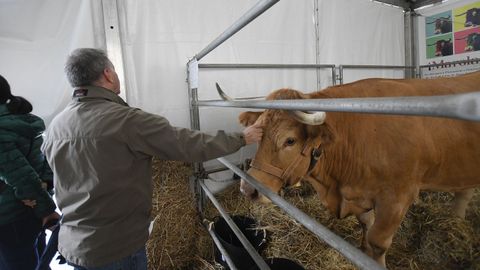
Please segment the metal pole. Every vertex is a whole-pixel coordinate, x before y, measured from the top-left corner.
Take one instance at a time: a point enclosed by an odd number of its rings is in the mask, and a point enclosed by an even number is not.
[[[123,55],[122,50],[122,44],[120,39],[119,22],[118,17],[117,0],[102,0],[102,8],[103,14],[105,35],[106,45],[106,51],[109,58],[115,67],[116,72],[118,76],[120,83],[121,93],[118,95],[127,101],[126,94],[127,91],[125,82],[124,67]]]
[[[248,69],[304,69],[327,68],[333,68],[336,66],[332,64],[236,64],[218,63],[216,64],[198,64],[199,68],[222,69],[239,69],[243,68]]]
[[[190,60],[187,64],[187,75],[188,91],[190,114],[190,123],[191,129],[200,130],[199,109],[197,105],[198,99],[198,75],[199,77],[198,62],[196,58]],[[199,202],[198,206],[198,210],[202,213],[204,204],[205,198],[204,194],[201,188],[198,187],[198,179],[193,179],[193,183],[196,187],[195,192]],[[198,176],[204,169],[203,164],[199,162],[195,162],[193,165],[194,174]]]
[[[331,69],[332,75],[332,85],[335,86],[336,84],[336,68],[334,65]]]
[[[206,194],[210,199],[214,205],[218,210],[227,223],[238,238],[247,251],[258,266],[262,270],[266,269],[270,269],[266,263],[251,244],[228,214],[223,208],[213,195],[208,188],[203,182],[204,181],[199,181],[200,185]]]
[[[199,61],[210,52],[245,26],[268,9],[280,0],[261,0],[249,10],[233,24],[202,50],[193,57]]]
[[[320,40],[319,13],[319,9],[318,0],[314,0],[314,8],[313,12],[314,12],[313,16],[315,21],[314,23],[315,31],[315,47],[316,51],[315,58],[316,64],[320,63]],[[317,84],[317,90],[321,90],[321,77],[320,70],[316,68]]]
[[[339,68],[339,84],[342,85],[343,83],[343,76],[344,74],[343,69],[343,65],[339,65],[338,70]]]
[[[416,67],[414,66],[407,66],[389,65],[340,65],[345,69],[412,69]]]
[[[366,113],[427,116],[455,118],[465,120],[480,121],[480,91],[460,94],[435,96],[384,97],[370,98],[343,98],[321,99],[303,99],[281,100],[267,100],[213,101],[199,101],[198,106],[230,107],[266,109],[296,110],[305,111],[328,111]]]
[[[212,230],[211,225],[210,223],[206,223],[204,222],[207,227],[207,230],[221,253],[223,257],[226,260],[227,264],[231,270],[237,270],[237,269],[230,256],[221,243],[218,238],[214,231]]]
[[[315,234],[332,247],[338,251],[347,258],[354,264],[361,269],[372,270],[379,269],[386,269],[382,267],[371,258],[335,234],[303,212],[298,209],[294,206],[280,197],[258,182],[252,177],[241,170],[224,158],[216,159],[222,163],[264,195],[283,210],[291,217],[299,222],[309,230]]]
[[[405,65],[408,66],[413,66],[414,64],[413,57],[413,29],[414,25],[413,24],[412,15],[413,11],[406,11],[404,14],[404,36],[405,58]],[[412,70],[405,70],[404,78],[413,78],[413,74]]]

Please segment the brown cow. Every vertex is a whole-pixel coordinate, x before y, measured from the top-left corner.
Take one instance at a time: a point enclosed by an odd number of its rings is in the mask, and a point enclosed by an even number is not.
[[[313,122],[303,117],[301,111],[294,114],[279,110],[266,110],[262,112],[244,112],[239,117],[241,123],[248,126],[259,120],[265,125],[264,134],[248,173],[275,192],[280,191],[285,186],[292,185],[301,180],[309,182],[316,190],[323,204],[335,215],[340,218],[355,214],[363,228],[362,250],[385,267],[385,253],[390,246],[394,235],[409,207],[419,194],[419,190],[450,191],[456,194],[453,209],[455,214],[464,218],[467,205],[473,194],[473,188],[480,186],[480,123],[453,119],[416,116],[401,116],[329,112]],[[306,94],[290,89],[280,89],[270,94],[267,99],[303,99],[326,98],[379,97],[444,95],[480,90],[480,71],[458,77],[423,80],[368,79],[348,84],[328,88],[323,91]],[[254,199],[267,199],[242,180],[241,189],[244,194]],[[312,166],[314,157],[318,157],[318,162]]]

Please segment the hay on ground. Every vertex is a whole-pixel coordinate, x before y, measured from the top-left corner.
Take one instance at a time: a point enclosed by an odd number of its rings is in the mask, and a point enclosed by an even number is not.
[[[200,233],[201,227],[196,208],[196,202],[194,196],[189,187],[189,177],[192,173],[191,167],[187,164],[179,162],[154,160],[153,171],[153,194],[152,217],[155,221],[149,241],[147,243],[147,253],[149,269],[189,269],[196,259],[197,253],[195,248],[196,236]]]
[[[453,196],[447,193],[424,192],[411,208],[394,238],[393,243],[387,254],[387,268],[395,269],[480,269],[480,191],[477,190],[468,210],[466,220],[454,217],[448,210]],[[247,200],[238,192],[238,185],[234,185],[217,196],[226,210],[232,214],[239,214],[255,218],[261,226],[269,231],[270,238],[265,251],[261,254],[265,257],[284,257],[292,259],[303,265],[307,269],[357,269],[354,265],[337,252],[289,217],[280,209],[273,205],[258,205]],[[359,247],[361,239],[361,227],[353,216],[340,220],[331,216],[320,203],[318,197],[312,192],[303,192],[284,195],[287,200],[353,245]],[[207,216],[213,217],[218,214],[214,207],[210,205],[207,209]],[[213,264],[212,255],[206,253],[201,255]],[[304,189],[311,188],[305,184]]]
[[[392,245],[387,254],[387,268],[392,269],[480,269],[480,191],[477,190],[467,212],[466,220],[459,219],[451,215],[449,211],[452,195],[447,193],[424,192],[410,209],[395,236]],[[188,269],[217,270],[222,268],[213,261],[213,241],[201,223],[196,208],[196,201],[190,189],[188,179],[192,172],[190,166],[180,162],[164,162],[156,160],[154,166],[154,189],[152,217],[156,219],[152,234],[147,244],[149,269]],[[266,248],[261,255],[265,257],[282,257],[291,259],[301,264],[307,269],[357,269],[354,265],[287,215],[279,208],[273,205],[259,205],[248,200],[240,193],[238,184],[234,184],[216,196],[226,210],[232,215],[244,215],[256,219],[269,233],[269,241]],[[351,217],[341,220],[335,218],[327,212],[310,186],[306,183],[300,191],[287,192],[284,196],[287,200],[350,243],[355,246],[360,246],[361,228],[355,218]],[[207,203],[205,215],[210,220],[219,215],[211,203]]]

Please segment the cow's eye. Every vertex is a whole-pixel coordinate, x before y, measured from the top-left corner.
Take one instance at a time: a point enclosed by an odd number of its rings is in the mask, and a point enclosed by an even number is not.
[[[294,145],[296,141],[295,140],[294,138],[287,138],[287,140],[285,142],[285,146],[290,146]]]

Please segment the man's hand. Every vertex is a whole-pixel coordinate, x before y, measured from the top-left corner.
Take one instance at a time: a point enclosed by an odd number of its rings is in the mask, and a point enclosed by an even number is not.
[[[60,216],[57,212],[54,212],[49,215],[43,218],[42,221],[42,226],[49,225],[48,229],[51,230],[55,229],[54,228],[54,226],[61,217]],[[50,224],[51,222],[51,226]]]
[[[250,144],[255,143],[260,141],[263,135],[263,127],[257,120],[257,122],[250,126],[246,127],[243,131],[245,141],[247,145]]]

